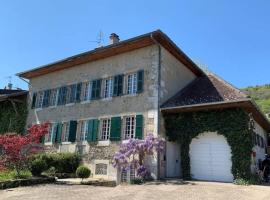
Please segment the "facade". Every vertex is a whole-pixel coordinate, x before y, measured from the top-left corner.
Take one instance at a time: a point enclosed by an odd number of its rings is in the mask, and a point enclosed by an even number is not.
[[[48,121],[51,122],[50,132],[45,138],[45,144],[47,151],[56,152],[76,152],[84,155],[84,162],[91,169],[94,178],[101,178],[119,181],[128,181],[137,174],[132,169],[128,172],[120,172],[112,166],[112,159],[114,154],[124,142],[131,138],[144,139],[150,132],[157,136],[166,137],[166,133],[163,115],[164,110],[172,109],[170,105],[163,107],[180,91],[184,91],[188,86],[201,77],[207,77],[165,34],[158,30],[144,35],[120,42],[116,34],[111,35],[111,44],[70,58],[18,74],[18,76],[29,79],[29,112],[27,120],[27,125]],[[180,148],[177,144],[168,141],[165,155],[156,155],[147,159],[148,167],[151,171],[153,178],[181,177]],[[264,125],[263,131],[268,128],[268,124],[263,121]],[[262,137],[266,136],[264,131]]]

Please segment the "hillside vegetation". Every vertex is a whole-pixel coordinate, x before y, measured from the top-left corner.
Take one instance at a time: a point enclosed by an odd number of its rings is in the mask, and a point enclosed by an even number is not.
[[[245,88],[241,89],[241,90],[254,99],[259,106],[265,114],[270,114],[270,84],[266,84],[266,85],[250,87]],[[269,116],[268,117],[269,119]]]

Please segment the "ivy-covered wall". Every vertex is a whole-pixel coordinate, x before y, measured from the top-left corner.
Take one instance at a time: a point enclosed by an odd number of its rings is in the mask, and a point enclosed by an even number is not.
[[[19,103],[14,102],[14,105],[13,107],[12,103],[9,101],[2,101],[4,102],[0,102],[0,134],[2,134],[8,132],[15,132],[21,134],[25,132],[26,121],[27,115],[27,106],[26,102],[24,103],[19,102]],[[14,107],[14,106],[16,107],[16,111]]]
[[[232,154],[232,167],[231,171],[235,178],[241,178],[248,179],[251,174],[250,168],[251,160],[253,127],[251,127],[253,123],[250,123],[250,117],[243,109],[228,109],[225,110],[202,112],[183,113],[173,114],[168,114],[164,116],[165,118],[166,135],[170,141],[178,141],[181,145],[181,153],[182,173],[184,179],[191,179],[190,168],[189,147],[193,138],[204,132],[216,132],[224,136],[231,148]]]

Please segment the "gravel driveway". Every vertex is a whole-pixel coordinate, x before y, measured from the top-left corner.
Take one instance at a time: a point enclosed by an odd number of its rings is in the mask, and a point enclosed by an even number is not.
[[[114,188],[100,187],[77,185],[58,185],[52,184],[44,185],[40,185],[32,187],[24,187],[7,190],[0,190],[0,199],[3,200],[53,200],[103,200],[149,200],[153,199],[160,200],[188,200],[190,199],[195,200],[199,199],[212,200],[229,200],[233,199],[254,200],[269,200],[270,196],[270,186],[237,186],[232,184],[204,182],[189,182],[185,184],[167,183],[140,185],[121,185]]]

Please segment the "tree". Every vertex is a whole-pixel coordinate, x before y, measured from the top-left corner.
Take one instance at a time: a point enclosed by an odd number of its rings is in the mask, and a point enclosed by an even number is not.
[[[113,164],[115,168],[118,168],[122,170],[128,170],[132,167],[134,167],[137,172],[138,176],[144,179],[147,179],[151,177],[149,169],[145,166],[144,161],[145,156],[154,156],[156,151],[158,153],[164,152],[165,148],[165,140],[161,138],[155,138],[153,134],[149,134],[146,138],[145,140],[131,139],[126,143],[122,144],[118,152],[115,153],[113,160]]]
[[[20,171],[25,168],[26,168],[28,158],[33,154],[37,153],[41,150],[42,150],[43,145],[40,144],[40,139],[48,133],[49,126],[49,122],[48,124],[47,122],[39,125],[34,125],[27,130],[28,133],[25,135],[21,135],[14,133],[7,133],[3,135],[0,135],[0,168],[6,168],[16,170],[18,178],[20,175]]]

